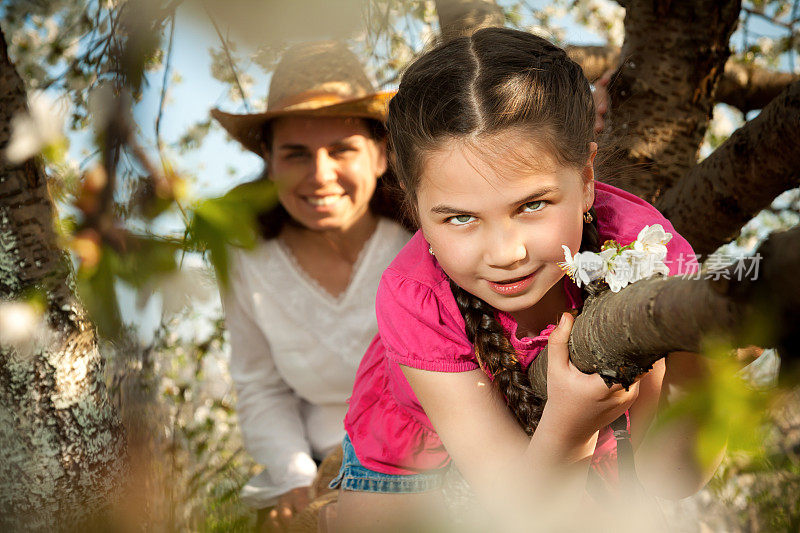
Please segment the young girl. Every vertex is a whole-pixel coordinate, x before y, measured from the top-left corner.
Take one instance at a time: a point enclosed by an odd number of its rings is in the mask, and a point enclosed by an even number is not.
[[[583,295],[557,264],[564,259],[563,248],[597,251],[606,239],[629,244],[645,225],[660,224],[671,234],[666,262],[673,274],[694,266],[678,258],[693,255],[690,246],[653,207],[633,195],[594,180],[593,103],[589,83],[563,50],[534,35],[495,27],[438,46],[409,66],[390,105],[388,125],[396,170],[420,229],[381,277],[376,303],[379,330],[360,365],[345,422],[344,463],[331,487],[341,487],[334,525],[340,531],[409,525],[438,506],[438,490],[451,459],[493,516],[529,521],[553,506],[577,507],[584,495],[590,469],[613,485],[616,472],[616,444],[607,425],[628,411],[633,443],[643,457],[659,459],[637,465],[645,488],[661,486],[680,497],[701,487],[708,475],[693,461],[691,424],[675,424],[672,431],[644,435],[657,409],[666,371],[663,360],[629,389],[608,388],[599,376],[582,374],[569,363],[567,345],[573,318],[566,311],[581,308]],[[534,402],[525,369],[546,345],[549,351],[548,399],[543,409]],[[700,371],[683,369],[682,376],[666,376],[674,387]],[[670,360],[686,363],[688,355],[670,354]]]

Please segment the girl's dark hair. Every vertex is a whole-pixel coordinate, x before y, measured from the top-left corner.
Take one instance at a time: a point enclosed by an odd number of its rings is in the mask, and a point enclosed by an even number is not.
[[[568,58],[564,51],[544,39],[524,32],[501,28],[487,28],[439,45],[413,62],[403,75],[398,92],[390,103],[387,125],[393,168],[404,191],[407,209],[413,214],[424,158],[450,139],[484,145],[500,132],[517,131],[539,147],[544,147],[559,165],[583,168],[590,154],[590,142],[594,140],[594,105],[589,83],[579,66]],[[466,325],[466,333],[484,370],[492,374],[494,383],[504,395],[521,426],[531,435],[544,406],[534,396],[526,373],[520,365],[518,356],[497,317],[495,308],[450,281],[451,288]],[[584,226],[581,250],[600,251],[594,209],[592,209],[593,222]]]
[[[401,207],[403,203],[403,194],[397,183],[392,170],[387,170],[378,180],[374,194],[370,200],[369,207],[372,213],[394,220],[411,231],[413,225]],[[258,222],[261,235],[265,240],[277,237],[285,224],[292,219],[281,203],[277,203],[274,207],[258,215]],[[376,119],[359,119],[365,122],[371,138],[376,141],[381,141],[387,138],[387,132],[383,123]],[[272,130],[268,121],[262,128],[262,138],[268,147],[272,147]],[[266,180],[270,179],[266,163],[259,180]]]

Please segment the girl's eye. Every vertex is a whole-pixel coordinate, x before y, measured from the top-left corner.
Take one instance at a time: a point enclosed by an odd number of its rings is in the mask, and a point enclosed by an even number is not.
[[[289,160],[299,160],[304,159],[309,155],[305,152],[291,152],[284,155],[284,159]]]
[[[454,225],[464,225],[472,221],[474,217],[470,215],[459,215],[450,217],[445,221]]]
[[[535,212],[540,210],[544,207],[545,203],[544,201],[533,201],[527,203],[523,205],[521,211],[524,212]]]

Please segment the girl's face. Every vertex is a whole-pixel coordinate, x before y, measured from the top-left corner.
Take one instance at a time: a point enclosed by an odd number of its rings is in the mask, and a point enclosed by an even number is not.
[[[443,270],[459,286],[500,310],[512,313],[531,308],[564,276],[556,262],[565,260],[561,245],[568,245],[573,252],[578,250],[582,238],[583,214],[594,202],[593,160],[597,147],[593,142],[591,155],[582,169],[560,166],[551,156],[530,149],[531,159],[537,161],[535,168],[507,162],[520,159],[493,155],[490,160],[462,143],[450,141],[424,161],[417,196],[417,207],[422,230]],[[501,134],[491,140],[501,145],[515,147],[513,154],[519,154],[520,140],[519,135]]]
[[[272,122],[272,148],[267,154],[269,176],[277,184],[279,201],[295,221],[312,230],[346,230],[368,213],[369,202],[376,188],[376,179],[387,170],[384,142],[372,139],[365,120],[328,117],[282,117]]]

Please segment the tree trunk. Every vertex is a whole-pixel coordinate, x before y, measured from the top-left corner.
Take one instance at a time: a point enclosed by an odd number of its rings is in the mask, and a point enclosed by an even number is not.
[[[72,292],[69,257],[59,248],[53,227],[54,219],[53,207],[41,161],[31,160],[13,167],[3,157],[0,163],[0,300],[11,300],[23,297],[33,289],[46,293],[46,321],[53,334],[45,346],[26,358],[12,346],[0,346],[0,524],[3,530],[52,530],[75,529],[102,520],[111,503],[109,498],[118,494],[124,465],[124,437],[104,384],[103,361],[99,354],[94,329]],[[12,116],[26,112],[26,98],[23,83],[8,57],[4,34],[0,32],[0,150],[9,142]]]
[[[738,19],[741,1],[632,0],[626,3],[625,38],[621,53],[623,62],[610,86],[612,109],[614,148],[620,148],[624,155],[619,165],[632,179],[622,187],[653,203],[694,165],[714,105],[714,90],[730,54],[728,43]]]

